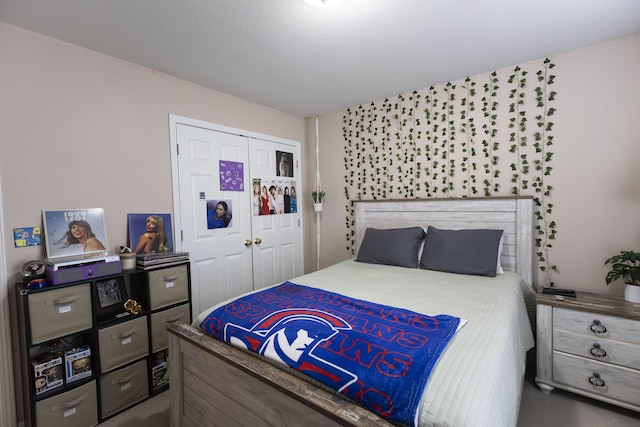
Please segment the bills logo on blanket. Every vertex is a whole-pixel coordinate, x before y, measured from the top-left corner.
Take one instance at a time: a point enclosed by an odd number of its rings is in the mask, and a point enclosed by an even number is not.
[[[216,338],[236,346],[253,351],[275,361],[286,364],[340,392],[383,417],[409,425],[415,424],[420,398],[432,369],[460,324],[460,318],[446,315],[430,316],[406,310],[360,300],[314,288],[286,282],[278,286],[242,297],[211,312],[200,324],[201,329]]]

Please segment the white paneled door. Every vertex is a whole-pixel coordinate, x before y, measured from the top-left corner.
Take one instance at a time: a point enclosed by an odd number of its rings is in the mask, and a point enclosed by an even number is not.
[[[298,193],[300,172],[299,163],[300,154],[299,147],[258,139],[252,139],[249,144],[250,166],[252,177],[257,177],[261,179],[261,188],[275,186],[276,214],[252,216],[252,228],[254,239],[253,257],[254,285],[255,289],[269,286],[303,274],[301,213],[296,199],[296,212],[291,213],[291,200]],[[287,153],[293,155],[290,177],[278,176],[279,167],[278,160],[279,156],[274,153]],[[286,208],[285,196],[289,196],[289,209]],[[283,201],[283,207],[277,201],[280,197]],[[280,208],[285,212],[277,212]]]
[[[295,212],[291,212],[291,192],[301,185],[299,164],[300,152],[299,144],[292,141],[275,141],[243,135],[247,133],[236,130],[199,122],[195,124],[172,116],[172,142],[176,151],[172,154],[174,190],[174,221],[177,250],[188,252],[191,260],[192,298],[194,316],[211,306],[246,292],[285,281],[303,273],[303,257],[301,213],[293,203]],[[226,224],[214,224],[206,206],[226,202],[232,220]],[[269,212],[259,216],[261,209],[260,202],[253,194],[254,183],[273,192]],[[290,161],[283,175],[279,163],[283,152]],[[240,180],[243,184],[242,190],[237,185]]]
[[[176,224],[182,232],[182,251],[189,252],[191,264],[193,313],[198,313],[216,303],[253,289],[252,247],[245,245],[245,241],[251,238],[251,217],[246,205],[250,203],[248,191],[222,191],[220,187],[220,159],[245,165],[241,171],[243,181],[248,180],[248,139],[244,137],[181,124],[176,128],[179,146],[178,164],[179,174],[180,224]],[[207,213],[207,204],[225,200],[231,213],[231,221],[226,228],[208,228]]]

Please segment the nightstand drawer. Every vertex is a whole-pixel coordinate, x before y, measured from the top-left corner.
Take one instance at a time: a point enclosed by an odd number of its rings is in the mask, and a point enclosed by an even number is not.
[[[631,344],[597,337],[592,337],[576,334],[559,329],[555,329],[553,335],[553,349],[602,362],[610,363],[640,370],[640,345]]]
[[[553,354],[553,381],[564,384],[589,393],[631,404],[636,406],[640,405],[640,395],[637,388],[640,383],[640,372],[635,370],[556,352]]]
[[[167,328],[169,324],[179,321],[186,323],[190,323],[190,304],[185,304],[180,306],[151,314],[150,329],[151,327],[152,352],[156,352],[168,346],[168,335]]]
[[[98,334],[99,340],[101,373],[103,373],[135,360],[148,354],[148,339],[147,321],[146,317],[139,317],[139,318],[99,330]]]
[[[93,326],[90,283],[28,294],[29,310],[29,320],[31,327],[32,344],[37,344],[58,337],[89,329]]]
[[[148,397],[148,376],[146,359],[129,366],[104,375],[100,378],[101,404],[102,418],[107,417]]]
[[[188,300],[189,296],[189,282],[187,265],[181,265],[179,266],[150,271],[149,274],[149,282],[150,310],[154,310]]]
[[[606,315],[579,311],[555,307],[553,317],[553,325],[554,329],[561,329],[588,336],[610,339],[640,345],[640,322],[628,319]],[[600,331],[600,333],[594,332],[595,331]]]
[[[91,382],[79,387],[61,394],[43,400],[36,403],[36,422],[38,426],[59,427],[84,427],[98,424],[98,414],[96,385],[95,380]]]

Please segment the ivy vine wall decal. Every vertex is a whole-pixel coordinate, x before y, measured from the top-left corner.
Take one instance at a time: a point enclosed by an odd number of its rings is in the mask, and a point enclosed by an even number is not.
[[[541,64],[532,63],[404,94],[347,109],[343,117],[343,134],[345,141],[345,193],[347,200],[347,248],[353,254],[355,250],[354,200],[378,199],[464,197],[484,197],[518,195],[530,195],[534,197],[537,236],[536,241],[539,269],[545,274],[544,285],[551,285],[558,268],[549,261],[549,253],[556,235],[556,224],[553,220],[552,187],[549,180],[552,172],[553,121],[555,93],[552,89],[555,77],[551,72],[555,65],[546,58]]]

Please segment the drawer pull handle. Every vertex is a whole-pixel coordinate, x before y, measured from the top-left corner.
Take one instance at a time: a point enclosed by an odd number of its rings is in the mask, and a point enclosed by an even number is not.
[[[160,320],[164,323],[173,323],[177,321],[183,317],[184,315],[184,313],[182,313],[177,315],[165,318],[163,318]]]
[[[590,325],[590,330],[594,333],[599,335],[604,334],[607,332],[607,328],[603,325],[602,325],[600,321],[596,319],[594,319],[591,326]]]
[[[88,394],[84,393],[77,398],[71,401],[57,405],[55,405],[51,406],[51,412],[54,412],[63,409],[65,410],[71,408],[78,406],[81,403],[86,399],[88,398]]]
[[[161,279],[163,281],[168,282],[172,282],[176,280],[179,276],[180,275],[172,275],[170,276],[166,276]]]
[[[600,378],[600,374],[594,372],[592,377],[589,377],[589,381],[593,387],[600,388],[605,387],[606,384],[605,381]]]
[[[120,378],[113,379],[110,383],[111,385],[124,384],[131,382],[134,377],[138,375],[139,375],[139,371],[135,369],[135,371],[130,374],[130,375]]]
[[[603,349],[601,347],[598,343],[594,343],[592,348],[589,351],[592,356],[598,358],[603,358],[607,356],[607,352]]]
[[[128,330],[120,332],[120,333],[112,335],[112,339],[117,339],[126,338],[131,336],[135,334],[139,329],[138,327],[135,327]]]
[[[72,296],[51,300],[46,301],[45,305],[47,306],[56,305],[56,306],[60,305],[69,304],[74,302],[82,298],[82,296],[80,295],[72,295]]]

